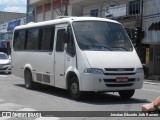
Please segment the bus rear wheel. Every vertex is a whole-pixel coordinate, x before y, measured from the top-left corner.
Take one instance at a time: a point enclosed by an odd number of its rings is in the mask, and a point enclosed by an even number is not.
[[[71,77],[69,81],[69,87],[68,85],[69,89],[69,93],[71,97],[72,98],[76,100],[77,100],[81,99],[82,95],[82,93],[79,89],[79,83],[77,77],[73,76],[75,77]]]
[[[30,70],[26,70],[24,75],[25,81],[25,87],[28,89],[33,89],[35,84],[33,81],[31,71]]]
[[[135,91],[136,90],[122,90],[124,91],[119,91],[119,95],[124,99],[129,99],[134,95]]]

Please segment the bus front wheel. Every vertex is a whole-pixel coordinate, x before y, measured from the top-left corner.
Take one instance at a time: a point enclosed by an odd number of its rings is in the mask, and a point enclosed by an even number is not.
[[[26,70],[25,73],[24,77],[25,79],[25,87],[28,89],[33,89],[34,85],[33,78],[32,80],[32,75],[30,71],[31,70]]]
[[[79,89],[79,83],[77,77],[73,76],[75,77],[71,77],[69,81],[69,93],[71,97],[72,98],[76,100],[80,99],[82,97],[82,93]]]
[[[124,99],[129,99],[134,95],[135,91],[136,90],[122,90],[124,91],[119,91],[119,95]]]

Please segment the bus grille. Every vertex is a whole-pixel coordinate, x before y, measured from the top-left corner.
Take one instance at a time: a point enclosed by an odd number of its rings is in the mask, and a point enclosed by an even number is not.
[[[116,80],[117,79],[104,79],[104,82],[110,83],[110,82],[114,83],[112,82],[117,83]],[[128,82],[134,82],[135,80],[135,78],[128,78]]]
[[[105,68],[106,71],[134,71],[134,68]]]
[[[130,83],[126,84],[106,84],[107,87],[128,87],[133,85],[133,83]]]
[[[127,82],[117,82],[116,79],[104,79],[105,85],[108,87],[128,87],[133,85],[135,80],[135,78],[129,78]]]

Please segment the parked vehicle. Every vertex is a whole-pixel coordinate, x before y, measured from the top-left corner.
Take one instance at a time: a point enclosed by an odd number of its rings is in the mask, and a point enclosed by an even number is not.
[[[9,73],[11,73],[11,57],[10,57],[6,54],[2,52],[0,52],[0,72]]]
[[[144,74],[143,70],[142,65],[136,52],[125,30],[121,24],[115,21],[107,19],[91,17],[70,17],[37,23],[33,23],[21,26],[15,28],[14,33],[14,37],[12,51],[12,73],[17,76],[24,78],[26,88],[31,89],[38,83],[49,85],[68,90],[72,98],[77,99],[81,98],[82,92],[85,91],[93,91],[97,92],[101,91],[114,92],[119,92],[120,96],[124,98],[128,98],[132,97],[136,89],[142,88]],[[96,34],[100,35],[99,38]],[[102,41],[99,39],[103,39]]]

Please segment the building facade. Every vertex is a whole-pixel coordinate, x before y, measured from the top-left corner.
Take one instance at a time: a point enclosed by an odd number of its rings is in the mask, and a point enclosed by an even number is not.
[[[143,44],[147,44],[148,46],[146,56],[147,65],[149,69],[148,70],[148,76],[152,78],[159,79],[160,81],[160,8],[159,10],[160,1],[158,0],[143,0],[143,28],[145,32],[145,35],[143,40]]]
[[[30,23],[32,21],[37,22],[44,21],[48,20],[55,19],[59,16],[67,15],[68,16],[89,16],[107,18],[113,19],[118,21],[123,24],[123,25],[126,29],[134,45],[141,60],[141,61],[144,65],[146,76],[147,77],[160,76],[160,45],[159,28],[160,23],[159,19],[160,15],[160,8],[159,10],[160,1],[158,0],[28,0],[28,11],[27,18]],[[135,30],[138,30],[136,29],[140,30],[139,37],[135,39]]]
[[[10,54],[10,48],[11,44],[10,46],[13,36],[13,31],[16,26],[22,25],[26,24],[26,17],[24,17],[24,14],[21,18],[20,15],[18,18],[11,20],[7,22],[2,22],[0,25],[0,51],[2,52],[6,52],[4,53]]]
[[[2,23],[10,21],[16,19],[20,17],[24,17],[27,15],[23,13],[7,12],[4,12],[0,11],[0,24],[2,24]]]

